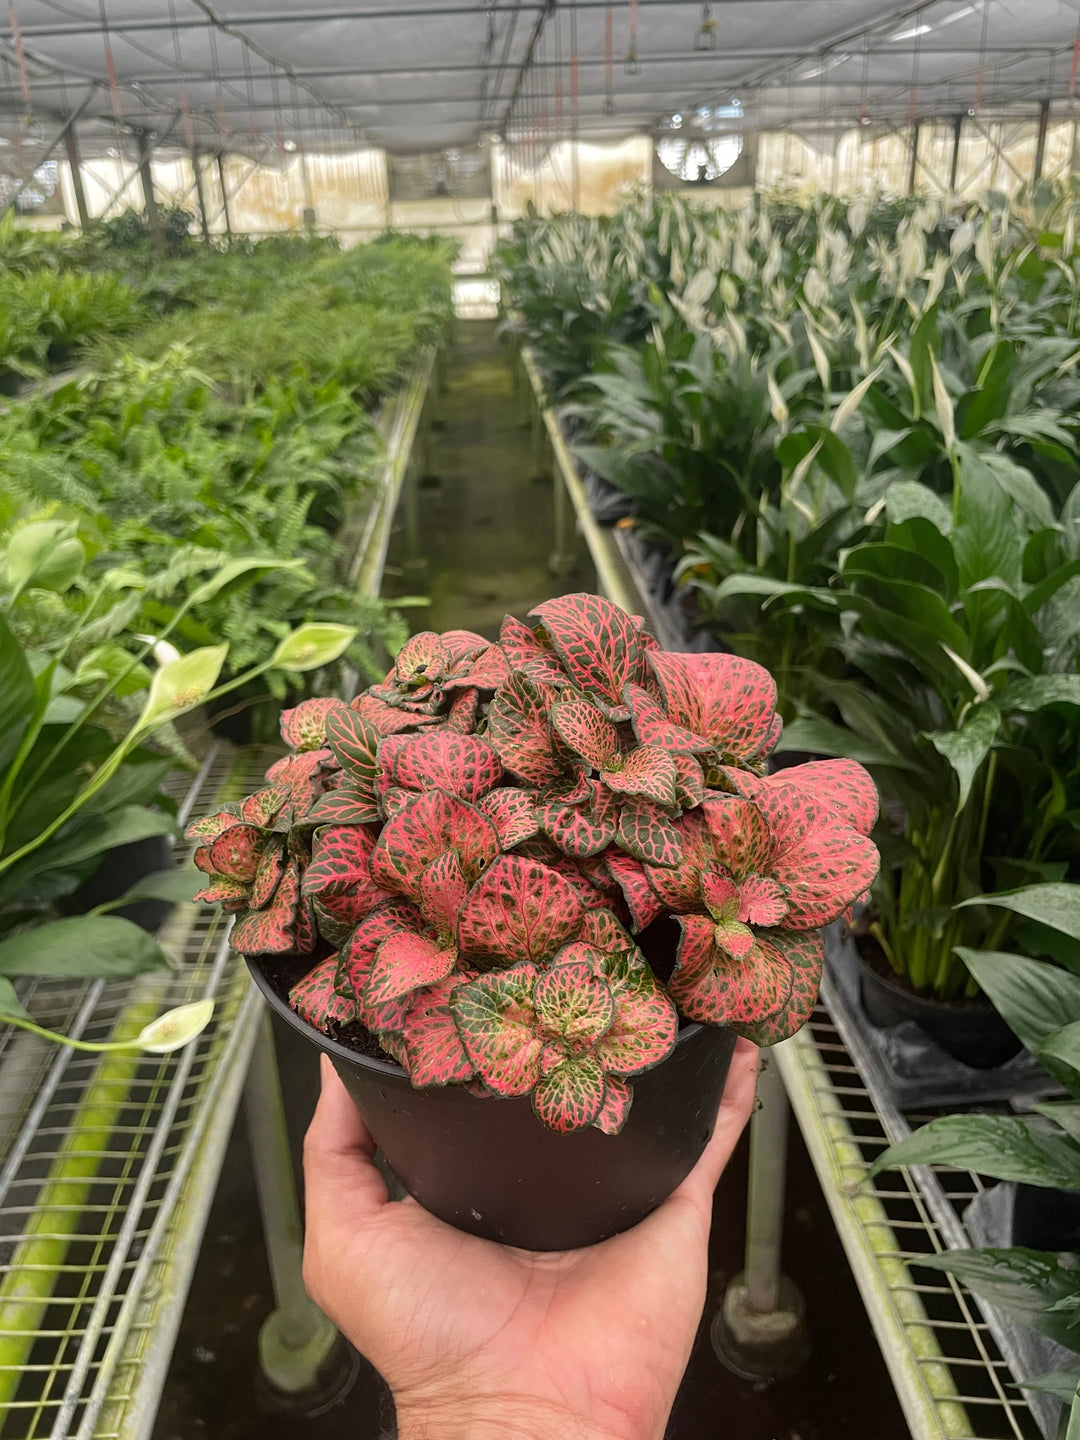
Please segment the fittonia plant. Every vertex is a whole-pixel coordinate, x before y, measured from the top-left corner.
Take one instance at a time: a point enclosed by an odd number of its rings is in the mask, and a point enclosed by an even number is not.
[[[596,596],[578,593],[536,608],[534,629],[508,616],[496,644],[468,631],[417,634],[403,647],[389,676],[354,700],[312,699],[283,715],[282,731],[293,752],[270,768],[265,789],[195,825],[196,862],[211,878],[201,897],[236,913],[231,942],[241,953],[310,956],[313,968],[291,991],[291,1003],[304,1020],[332,1035],[359,1020],[420,1087],[458,1084],[487,1096],[531,1096],[536,1115],[553,1130],[620,1130],[631,1104],[630,1078],[664,1060],[676,1043],[680,1019],[727,1027],[764,1045],[787,1038],[805,1022],[816,1000],[823,951],[819,927],[843,915],[874,880],[879,858],[867,835],[879,809],[872,781],[853,761],[829,760],[766,775],[766,758],[779,737],[775,685],[765,669],[735,656],[662,653],[637,621]],[[674,961],[656,974],[633,937],[667,916],[678,924]]]

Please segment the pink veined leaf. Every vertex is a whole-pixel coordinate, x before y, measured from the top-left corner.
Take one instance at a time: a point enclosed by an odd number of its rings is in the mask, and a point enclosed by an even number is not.
[[[453,629],[441,632],[440,637],[447,656],[449,666],[455,673],[460,666],[474,658],[491,643],[476,632],[463,629]]]
[[[242,824],[231,827],[216,838],[209,847],[209,858],[215,872],[230,879],[250,883],[255,877],[267,838],[266,832],[250,825]]]
[[[382,736],[403,732],[438,723],[438,717],[404,710],[391,705],[365,692],[354,699],[348,707]]]
[[[232,880],[219,876],[211,879],[208,885],[194,895],[195,902],[212,903],[227,903],[234,904],[238,902],[247,909],[249,893],[248,883]]]
[[[635,929],[639,931],[645,928],[663,912],[664,904],[653,887],[646,869],[642,862],[616,848],[605,853],[608,867],[621,889]]]
[[[442,729],[410,736],[396,748],[387,767],[396,783],[417,792],[438,788],[473,804],[498,784],[503,775],[502,761],[492,745],[479,736],[454,734]],[[387,765],[384,757],[387,741],[379,751],[380,763]]]
[[[642,797],[665,807],[674,807],[676,803],[676,770],[674,757],[665,750],[647,746],[641,746],[620,758],[616,766],[608,765],[601,770],[601,778],[604,784],[617,794]]]
[[[566,880],[586,909],[593,907],[608,907],[619,898],[613,883],[595,867],[602,863],[602,856],[579,859],[560,854],[546,863],[549,868]]]
[[[600,952],[613,954],[625,950],[632,950],[634,946],[633,939],[612,913],[606,910],[588,910],[582,922],[580,934],[582,941]],[[560,960],[558,954],[555,958],[555,964]]]
[[[326,744],[326,723],[329,713],[336,709],[346,710],[345,702],[335,698],[313,698],[302,701],[298,706],[282,711],[280,722],[282,737],[285,743],[297,751],[308,751],[320,748]]]
[[[661,807],[643,797],[627,796],[622,807],[616,843],[635,858],[652,866],[667,867],[677,866],[683,858],[681,833]]]
[[[678,1032],[678,1013],[670,997],[660,985],[639,952],[635,950],[605,955],[603,970],[613,997],[615,1013],[612,1025],[597,1045],[596,1054],[606,1071],[624,1076],[640,1073],[662,1062],[674,1048]]]
[[[435,632],[421,632],[409,638],[398,653],[393,673],[397,684],[404,686],[416,686],[439,681],[450,667],[450,655],[441,637]]]
[[[225,878],[218,876],[211,859],[210,845],[196,847],[193,853],[193,862],[200,871],[215,878]],[[246,886],[249,882],[237,882]]]
[[[676,963],[667,988],[685,1018],[709,1024],[731,1026],[758,1023],[778,1014],[789,1002],[794,982],[793,968],[780,949],[762,937],[744,959],[737,959],[716,944],[714,923],[703,916],[679,916],[682,931]]]
[[[395,899],[378,907],[357,925],[340,950],[338,971],[339,979],[346,977],[353,994],[358,998],[363,995],[379,947],[388,936],[409,930],[419,935],[423,928],[422,916],[414,906],[405,901]]]
[[[506,615],[501,625],[499,644],[511,670],[517,670],[530,661],[551,653],[550,648],[544,646],[540,638],[532,628],[510,615]]]
[[[371,874],[371,856],[375,846],[375,836],[368,830],[353,826],[324,826],[314,831],[311,860],[304,874],[302,889],[303,894],[341,895],[354,892],[354,888],[376,890]]]
[[[269,828],[289,798],[288,792],[284,787],[270,786],[255,792],[241,801],[240,814],[245,822],[260,828]]]
[[[722,654],[683,654],[655,651],[647,653],[647,662],[660,683],[669,720],[709,739],[725,762],[753,768],[762,764],[778,739],[782,725],[776,713],[776,685],[767,671],[756,663],[737,656]]]
[[[317,799],[305,816],[305,823],[320,825],[364,825],[379,822],[382,818],[377,805],[368,793],[347,787],[339,787],[327,792]]]
[[[572,753],[580,758],[593,769],[601,769],[620,754],[617,728],[596,706],[585,700],[557,700],[550,708],[550,721],[555,732]]]
[[[320,1030],[325,1030],[331,1018],[335,1018],[343,1007],[346,1012],[350,1009],[349,1002],[334,989],[334,975],[336,968],[336,956],[323,961],[293,986],[289,993],[289,1005],[307,1023]],[[350,1007],[355,1016],[355,1001]]]
[[[721,865],[711,862],[701,871],[701,898],[712,919],[718,923],[727,920],[736,920],[740,918],[740,891],[728,872]]]
[[[327,766],[332,763],[333,758],[329,749],[324,748],[287,756],[276,762],[266,772],[267,778],[276,785],[281,785],[287,789],[295,823],[303,822],[309,810],[326,787]]]
[[[633,730],[640,744],[656,746],[673,753],[690,757],[711,752],[715,747],[711,740],[671,721],[657,699],[641,686],[631,684],[626,687],[625,700],[632,713]]]
[[[285,855],[282,845],[275,845],[267,848],[261,858],[250,891],[248,904],[252,910],[262,909],[272,900],[285,867]]]
[[[480,654],[475,657],[464,674],[448,680],[443,684],[444,692],[466,687],[489,693],[495,692],[510,676],[510,667],[504,652],[498,644],[487,644]]]
[[[489,708],[486,737],[498,753],[505,767],[530,785],[543,785],[558,778],[561,770],[553,755],[545,697],[535,683],[520,673],[514,673],[494,697]]]
[[[366,1008],[375,1009],[444,978],[453,970],[457,957],[456,948],[446,948],[427,936],[406,930],[400,930],[384,939],[379,947],[366,984],[363,997]]]
[[[738,796],[711,792],[700,807],[713,843],[713,855],[729,872],[738,883],[749,874],[769,873],[769,860],[772,844],[769,825],[757,804]]]
[[[787,910],[783,921],[787,929],[812,929],[837,919],[871,884],[878,872],[879,856],[873,841],[839,820],[833,807],[817,801],[797,785],[775,785],[760,793],[755,804],[763,811],[773,841],[768,873],[787,891]]]
[[[457,939],[463,953],[479,962],[527,960],[538,963],[547,962],[561,946],[578,932],[584,913],[584,904],[573,886],[551,867],[519,855],[500,855],[472,887],[460,916]]]
[[[240,816],[221,810],[214,814],[202,817],[190,823],[183,832],[188,840],[202,840],[210,843],[227,829],[242,823]]]
[[[507,850],[535,835],[540,828],[533,793],[522,788],[505,786],[491,791],[477,802],[477,808],[484,812],[492,821],[498,834],[502,849]]]
[[[443,722],[443,729],[461,735],[470,735],[475,732],[479,718],[479,692],[474,688],[462,689],[454,694]]]
[[[877,789],[869,773],[855,761],[844,759],[829,759],[805,763],[785,769],[772,776],[759,777],[743,774],[739,776],[740,789],[754,800],[760,794],[786,784],[794,785],[815,800],[830,808],[843,823],[868,836],[877,822],[880,805]]]
[[[414,1086],[423,1088],[468,1083],[475,1074],[450,1010],[450,994],[458,986],[473,975],[452,974],[417,992],[411,997],[403,1028],[405,1067]]]
[[[740,908],[737,918],[755,926],[772,927],[781,924],[788,912],[787,891],[774,878],[766,876],[750,876],[739,886]]]
[[[372,857],[372,875],[379,887],[407,895],[410,899],[420,900],[420,876],[430,863],[448,850],[456,850],[465,877],[471,881],[500,851],[499,839],[491,819],[474,807],[442,790],[433,790],[416,797],[385,822]]]
[[[533,995],[533,1002],[537,1017],[547,1035],[558,1040],[572,1055],[592,1049],[610,1028],[615,1017],[615,1006],[606,980],[597,975],[587,960],[565,960],[545,971],[537,980]]]
[[[357,1003],[358,1019],[373,1033],[377,1035],[383,1048],[403,1065],[404,1048],[401,1042],[403,1036],[405,1020],[413,996],[411,992],[378,1006],[369,1006],[362,997]]]
[[[581,967],[590,974],[601,975],[603,971],[604,953],[602,949],[590,941],[580,939],[572,941],[565,945],[556,953],[551,962],[552,967],[564,966]],[[628,941],[629,946],[633,948],[633,941]]]
[[[610,1072],[605,1074],[605,1094],[603,1106],[592,1124],[606,1135],[617,1135],[626,1123],[632,1103],[632,1089],[626,1081]]]
[[[591,803],[595,802],[597,785],[590,777],[586,768],[575,763],[563,770],[555,781],[544,788],[540,793],[540,799],[544,803],[579,805],[587,802]]]
[[[426,921],[442,936],[455,936],[458,918],[464,905],[469,888],[456,851],[447,851],[432,862],[421,875],[419,906]]]
[[[449,999],[451,1013],[469,1058],[478,1075],[490,1090],[501,1096],[529,1095],[540,1079],[540,1057],[544,1044],[534,1010],[532,997],[538,970],[531,963],[519,963],[505,970],[492,972],[455,987]]]
[[[591,803],[581,805],[557,804],[540,804],[536,811],[542,827],[563,853],[579,858],[586,858],[602,853],[614,841],[618,824],[619,808],[613,797],[600,786],[594,785]]]
[[[294,949],[295,934],[299,896],[299,870],[296,861],[290,861],[284,871],[271,904],[265,909],[248,912],[238,917],[230,934],[230,944],[236,952],[247,955],[288,953]]]
[[[698,807],[703,801],[707,793],[701,764],[694,757],[681,754],[673,754],[676,773],[676,802],[684,811]]]
[[[326,719],[327,742],[335,760],[350,778],[348,787],[370,795],[378,767],[377,752],[381,737],[379,731],[356,711],[343,706],[330,712]]]
[[[603,1109],[606,1087],[603,1069],[592,1056],[587,1054],[560,1059],[551,1064],[533,1092],[533,1109],[538,1118],[551,1130],[564,1134],[584,1129],[595,1122]]]
[[[538,616],[572,682],[600,703],[612,719],[624,720],[630,717],[623,697],[626,684],[642,682],[646,674],[638,629],[628,615],[603,597],[582,593],[560,597],[545,602],[529,613]]]
[[[822,938],[818,932],[774,931],[768,940],[785,958],[792,970],[793,986],[786,1005],[774,1015],[762,1021],[731,1026],[739,1034],[761,1046],[775,1045],[797,1033],[809,1019],[817,1003],[822,971],[824,948]]]
[[[319,940],[319,935],[313,902],[307,897],[301,895],[297,904],[294,938],[294,950],[301,955],[309,955],[314,953]]]

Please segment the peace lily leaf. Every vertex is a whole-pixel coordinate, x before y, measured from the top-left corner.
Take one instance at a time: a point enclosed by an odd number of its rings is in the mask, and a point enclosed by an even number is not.
[[[7,978],[0,976],[0,1021],[7,1019],[20,1019],[31,1020],[32,1018],[19,1001],[13,985]]]
[[[286,560],[269,557],[242,557],[226,563],[212,576],[197,587],[189,597],[189,603],[192,607],[204,604],[230,588],[237,589],[237,581],[243,579],[245,583],[253,584],[270,572],[278,570],[304,571],[304,562],[298,559]]]
[[[179,1049],[194,1039],[205,1029],[213,1015],[214,1002],[211,998],[173,1008],[143,1028],[135,1042],[142,1050],[156,1054],[167,1054]]]
[[[342,655],[358,634],[356,628],[330,623],[310,623],[297,628],[279,644],[271,660],[271,667],[306,672],[331,663]]]
[[[1008,1249],[960,1250],[918,1260],[919,1265],[952,1273],[979,1296],[1004,1310],[1016,1319],[1071,1349],[1076,1348],[1077,1332],[1072,1322],[1075,1317],[1071,1310],[1056,1309],[1061,1302],[1075,1301],[1080,1291],[1080,1257],[1067,1254],[1057,1255],[1020,1248]]]
[[[125,977],[168,965],[167,958],[154,938],[135,924],[121,917],[100,915],[76,917],[49,922],[0,941],[0,976]]]
[[[1035,712],[1049,705],[1062,703],[1080,706],[1080,674],[1050,674],[1030,677],[1013,682],[997,698],[997,702],[1003,710],[1018,710],[1026,712]]]
[[[804,752],[827,756],[848,758],[869,766],[889,766],[913,771],[918,767],[899,753],[875,744],[826,720],[815,717],[800,717],[786,725],[775,748],[777,753]]]
[[[18,750],[21,738],[35,705],[36,694],[33,675],[20,643],[0,614],[0,767],[5,767]]]
[[[1080,942],[1080,884],[1056,882],[1029,886],[1012,891],[976,896],[958,903],[957,909],[977,905],[992,905],[1007,909],[1051,927]]]
[[[1039,1057],[1060,1060],[1080,1072],[1080,1021],[1075,1021],[1054,1032],[1044,1040],[1038,1051]],[[1073,1188],[1080,1188],[1079,1183]]]
[[[171,817],[161,812],[134,805],[125,805],[101,814],[92,813],[79,816],[67,831],[33,853],[11,869],[3,881],[3,893],[7,894],[8,884],[15,876],[21,881],[42,871],[74,866],[119,846],[156,836],[174,834],[175,826]]]
[[[41,521],[24,525],[11,536],[5,555],[6,580],[15,597],[29,587],[62,593],[68,589],[83,569],[86,558],[85,548],[76,535],[75,522]]]
[[[189,710],[201,702],[214,687],[228,651],[228,645],[218,645],[198,649],[161,667],[154,675],[146,702],[136,728],[140,731],[155,727]]]
[[[1066,1403],[1073,1402],[1080,1384],[1080,1369],[1072,1371],[1063,1370],[1021,1380],[1017,1382],[1021,1388],[1053,1395]],[[1075,1440],[1067,1435],[1066,1440]]]
[[[1064,1024],[1080,1020],[1080,978],[1051,964],[1008,953],[957,947],[956,951],[980,986],[1029,1051],[1038,1053],[1043,1043]],[[1080,1083],[1080,1076],[1068,1065],[1051,1057],[1044,1057],[1044,1065],[1069,1091],[1076,1091]]]
[[[94,912],[99,914],[143,900],[161,900],[178,904],[190,902],[204,883],[204,877],[194,869],[171,869],[148,875],[135,882],[125,894],[117,899],[95,908]]]
[[[1069,1136],[1043,1129],[1040,1125],[1012,1116],[975,1114],[945,1116],[934,1120],[884,1152],[869,1169],[871,1178],[892,1166],[951,1165],[1004,1180],[1056,1189],[1080,1189],[1080,1146]]]
[[[926,737],[949,762],[956,774],[959,782],[957,812],[962,811],[969,797],[973,781],[994,743],[1000,726],[1000,715],[995,706],[985,703],[976,708],[960,730],[928,732]]]

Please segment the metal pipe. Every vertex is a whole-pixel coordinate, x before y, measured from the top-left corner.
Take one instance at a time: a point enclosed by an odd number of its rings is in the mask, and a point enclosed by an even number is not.
[[[1040,105],[1036,150],[1033,169],[1033,179],[1036,184],[1041,180],[1045,161],[1046,146],[1050,114],[1050,101],[1047,97]]]
[[[915,193],[916,180],[919,161],[919,145],[922,123],[921,119],[916,119],[910,128],[910,154],[907,192],[910,196]]]
[[[227,235],[231,238],[232,234],[232,228],[228,200],[229,200],[224,168],[223,152],[218,151],[216,157],[216,166],[221,190],[222,210]]]
[[[81,161],[75,125],[71,124],[65,129],[64,138],[71,178],[81,229],[85,234],[91,223],[87,205],[81,170]]]
[[[193,174],[199,212],[200,227],[204,243],[210,244],[210,236],[201,165],[201,158],[198,147],[192,149],[192,160]]]
[[[748,1309],[762,1315],[775,1312],[780,1304],[781,1252],[786,1186],[787,1145],[790,1106],[779,1067],[766,1055],[759,1074],[757,1091],[760,1107],[754,1114],[750,1129],[750,1156],[745,1263],[745,1277]]]
[[[964,117],[962,112],[958,112],[954,118],[953,125],[953,144],[951,156],[949,182],[950,193],[956,194],[959,171],[959,165],[963,134]]]
[[[36,160],[34,168],[38,168],[50,158],[58,145],[65,139],[67,133],[89,106],[96,87],[92,87],[75,111],[67,117],[45,151]],[[32,175],[26,177],[18,187],[11,193],[0,207],[0,219],[13,206],[19,197],[31,182]]]

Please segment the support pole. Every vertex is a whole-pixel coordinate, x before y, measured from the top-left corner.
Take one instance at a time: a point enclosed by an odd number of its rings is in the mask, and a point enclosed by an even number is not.
[[[1050,101],[1047,97],[1040,104],[1036,149],[1033,172],[1033,183],[1038,184],[1042,177],[1044,167],[1050,112]]]
[[[197,199],[201,232],[204,243],[209,245],[210,239],[202,171],[202,162],[199,150],[196,146],[192,151],[192,162],[194,181]]]
[[[144,136],[140,136],[140,151],[138,167],[147,219],[152,239],[158,245],[162,244],[162,228],[160,210],[154,188],[151,164],[151,150]]]
[[[336,1328],[308,1297],[302,1281],[302,1229],[269,1011],[261,1015],[245,1089],[245,1107],[257,1190],[276,1308],[264,1322],[259,1335],[259,1357],[263,1373],[273,1390],[289,1397],[313,1390],[338,1338]]]
[[[916,119],[911,126],[910,158],[907,193],[914,196],[919,158],[919,145],[922,120]]]
[[[232,239],[232,230],[225,173],[223,152],[218,151],[216,157],[216,165],[221,190],[222,206],[222,212],[225,224],[226,233]]]
[[[81,158],[75,126],[71,123],[64,132],[65,145],[81,229],[84,233],[89,229],[91,222],[87,205],[81,170]]]
[[[720,1359],[737,1374],[747,1378],[761,1379],[792,1374],[809,1359],[809,1344],[805,1324],[805,1303],[796,1286],[781,1273],[781,1263],[790,1105],[778,1067],[764,1051],[758,1082],[758,1107],[752,1119],[750,1131],[750,1168],[747,1208],[745,1270],[731,1282],[712,1325],[712,1343]]]
[[[951,155],[949,181],[950,193],[956,195],[957,189],[960,157],[963,134],[964,117],[962,113],[958,113],[954,116],[953,125],[953,143]]]

